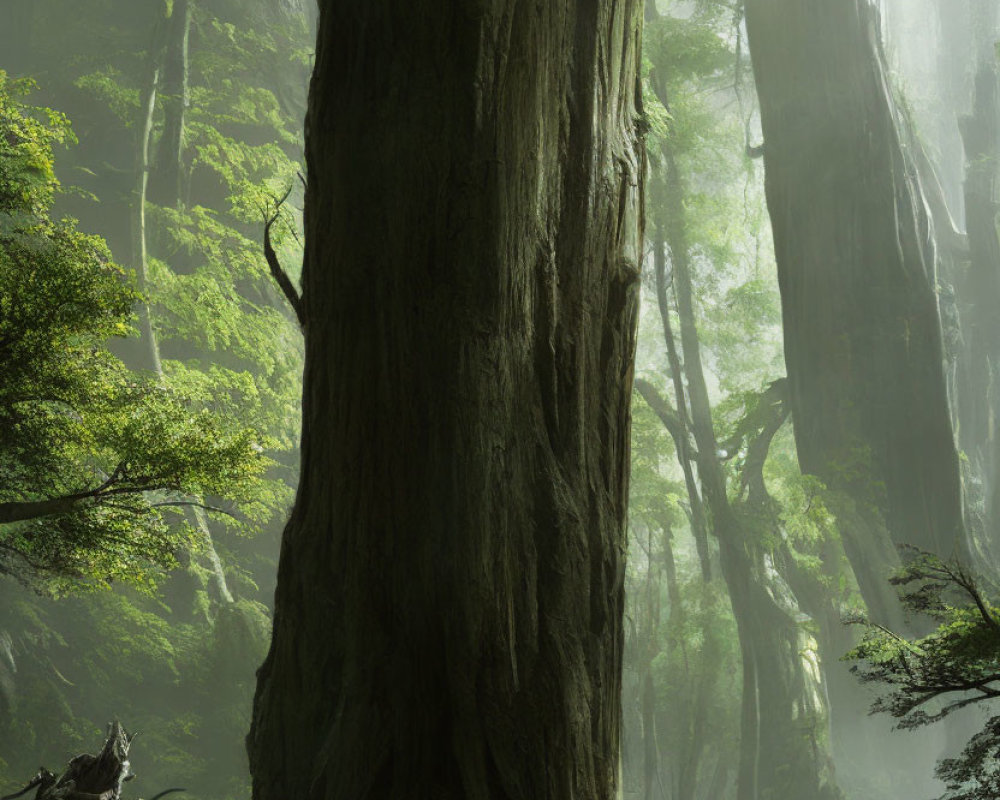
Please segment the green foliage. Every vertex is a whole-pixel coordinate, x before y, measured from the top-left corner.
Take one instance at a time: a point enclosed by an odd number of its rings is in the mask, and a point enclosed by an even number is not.
[[[297,186],[301,143],[300,124],[283,105],[275,87],[261,82],[261,71],[271,61],[279,67],[290,58],[285,47],[305,32],[240,25],[217,17],[196,6],[192,34],[199,43],[191,55],[191,106],[186,127],[185,175],[193,193],[196,186],[204,202],[186,202],[179,208],[155,206],[148,209],[154,237],[150,293],[155,305],[157,331],[170,358],[164,365],[166,372],[190,385],[199,383],[225,411],[260,427],[268,436],[278,460],[293,464],[298,432],[302,339],[295,321],[267,269],[260,242],[262,210],[290,185]],[[291,218],[275,229],[277,250],[287,266],[302,260],[294,232],[299,220]],[[270,487],[273,511],[287,507],[293,474],[286,469]]]
[[[683,529],[679,493],[662,498],[674,510],[667,514],[668,526],[643,523],[632,510],[630,552],[626,589],[626,650],[623,701],[626,711],[624,746],[626,792],[637,792],[638,777],[644,767],[635,761],[644,753],[642,712],[649,714],[654,725],[659,777],[661,783],[677,781],[682,771],[690,771],[695,785],[709,786],[716,771],[725,769],[738,745],[740,686],[738,639],[728,597],[722,582],[703,583],[690,537]],[[648,678],[651,695],[643,688]]]
[[[152,598],[126,593],[107,592],[58,600],[15,599],[14,588],[0,580],[0,596],[5,602],[7,623],[17,631],[14,646],[19,658],[17,712],[0,721],[4,734],[4,757],[11,763],[36,766],[42,760],[51,768],[64,763],[72,753],[91,751],[106,719],[116,715],[140,732],[131,755],[137,779],[131,786],[131,795],[149,797],[169,785],[197,786],[211,798],[248,797],[249,789],[241,738],[235,734],[249,725],[248,695],[252,692],[255,666],[263,659],[269,637],[268,612],[253,601],[241,600],[221,610],[210,628],[196,619],[185,623],[165,615],[161,604]],[[23,785],[29,775],[0,772],[0,787]]]
[[[663,425],[636,392],[633,402],[631,479],[629,508],[631,521],[641,520],[645,525],[657,526],[666,520],[674,524],[682,524],[685,518],[681,506],[685,488],[675,480],[672,473],[676,457],[672,440]]]
[[[120,70],[112,66],[106,66],[97,71],[80,77],[74,82],[77,87],[91,94],[105,104],[124,125],[128,126],[132,125],[139,112],[140,104],[140,93],[138,88],[130,88],[123,83],[123,76]]]
[[[181,171],[185,194],[178,206],[147,204],[150,245],[148,292],[167,382],[185,389],[194,404],[222,416],[238,419],[262,433],[258,442],[274,460],[266,481],[256,488],[254,520],[258,525],[283,513],[290,501],[296,461],[302,348],[301,333],[267,270],[260,243],[262,208],[296,179],[301,143],[300,124],[284,105],[274,85],[264,79],[272,65],[276,77],[296,59],[288,54],[289,43],[300,43],[305,26],[247,25],[243,8],[236,23],[213,14],[220,4],[193,6],[190,67],[190,102],[186,117]],[[131,53],[113,53],[113,64],[100,63],[76,85],[95,88],[92,95],[115,112],[115,96],[138,96],[145,70],[127,69]],[[276,229],[276,247],[287,265],[301,259],[294,233],[296,219]],[[172,157],[159,149],[165,112],[158,104],[155,117],[151,186]],[[133,119],[121,118],[117,132],[113,121],[102,121],[113,134],[123,135]]]
[[[678,4],[659,3],[659,13],[644,31],[643,94],[649,161],[647,233],[664,264],[665,286],[658,286],[652,268],[644,276],[637,372],[677,414],[670,427],[678,428],[685,399],[674,396],[674,375],[666,351],[662,302],[682,361],[682,337],[692,338],[677,312],[678,265],[686,262],[693,289],[694,328],[699,344],[726,501],[702,502],[712,530],[716,511],[728,515],[727,535],[737,539],[760,594],[769,598],[789,626],[789,641],[801,647],[801,664],[785,661],[786,669],[798,671],[802,693],[794,712],[810,740],[803,753],[826,747],[825,664],[819,661],[840,655],[830,628],[842,605],[857,599],[857,589],[845,563],[829,493],[819,480],[803,475],[797,462],[784,387],[780,298],[760,170],[747,155],[752,109],[744,107],[745,53],[737,45],[740,4],[710,1]],[[704,745],[738,750],[741,702],[739,638],[713,538],[708,546],[714,580],[705,586],[688,518],[699,497],[688,495],[671,436],[649,406],[638,397],[633,404],[633,433],[628,614],[626,709],[643,710],[642,684],[649,674],[656,696],[656,747],[660,761],[659,785],[636,786],[647,767],[645,717],[626,732],[625,757],[626,790],[688,796],[729,796],[725,778],[735,759],[715,762]],[[715,487],[700,485],[703,501]],[[695,481],[704,462],[700,452]]]
[[[114,263],[102,239],[79,232],[73,220],[55,220],[49,215],[59,187],[53,168],[53,146],[73,139],[65,117],[48,109],[31,108],[18,99],[29,85],[10,81],[0,72],[0,355],[7,366],[0,388],[0,519],[0,547],[8,570],[55,577],[151,584],[153,565],[169,566],[184,534],[166,525],[161,508],[180,497],[210,494],[234,499],[255,497],[267,460],[260,456],[261,436],[193,404],[183,393],[150,377],[132,374],[108,348],[109,338],[130,334],[131,309],[138,298],[129,276]]]
[[[780,440],[765,469],[768,486],[777,503],[782,530],[791,546],[790,553],[799,560],[800,566],[811,570],[824,582],[828,581],[829,575],[823,574],[819,554],[829,542],[839,542],[839,534],[836,527],[837,521],[830,507],[829,493],[824,484],[816,477],[802,474],[795,458],[789,430],[784,441]]]
[[[291,184],[299,192],[300,127],[311,45],[304,19],[294,19],[283,4],[211,0],[191,4],[190,89],[180,167],[180,203],[163,190],[172,159],[160,140],[174,104],[161,83],[152,123],[150,197],[146,210],[149,275],[144,287],[164,368],[161,381],[114,363],[113,375],[93,383],[115,390],[96,394],[108,409],[98,435],[104,448],[86,452],[91,487],[108,479],[119,462],[111,451],[129,446],[151,457],[130,459],[117,480],[145,477],[180,487],[139,494],[148,505],[200,501],[226,513],[210,513],[208,536],[186,505],[158,506],[137,518],[126,509],[105,508],[78,537],[103,535],[116,544],[107,557],[131,560],[131,550],[161,544],[162,563],[176,567],[164,575],[137,564],[159,582],[132,581],[141,592],[123,588],[81,596],[73,579],[46,584],[65,596],[30,597],[0,580],[0,641],[9,632],[16,673],[7,674],[0,644],[0,795],[18,788],[40,762],[56,768],[72,753],[90,748],[111,715],[143,733],[134,746],[132,794],[148,797],[167,786],[186,785],[190,796],[221,800],[249,796],[245,738],[255,675],[269,637],[268,601],[273,585],[278,535],[296,482],[302,336],[283,296],[273,285],[261,250],[261,210]],[[154,59],[162,55],[168,4],[97,0],[38,0],[24,14],[25,58],[18,72],[45,70],[44,101],[71,111],[81,144],[59,157],[59,171],[82,185],[78,195],[53,193],[57,208],[80,219],[79,228],[103,232],[114,258],[103,248],[104,267],[114,274],[97,294],[109,303],[107,288],[126,293],[112,318],[125,323],[107,347],[131,366],[135,363],[130,314],[138,295],[128,272],[113,265],[132,258],[137,136],[142,127],[140,107]],[[293,279],[300,256],[294,194],[274,232],[276,248]],[[83,567],[103,578],[111,573],[93,554]],[[71,541],[49,519],[52,543]],[[240,453],[248,471],[236,476],[230,468]],[[227,601],[220,577],[235,598]]]
[[[872,623],[860,615],[854,620],[865,627],[864,639],[846,658],[857,663],[852,668],[862,681],[884,687],[884,692],[873,704],[872,711],[891,715],[902,729],[913,729],[936,723],[962,708],[1000,698],[1000,607],[984,593],[983,582],[963,566],[914,549],[905,549],[906,565],[890,581],[901,589],[901,598],[906,609],[933,621],[935,628],[924,636],[912,640]],[[948,800],[985,800],[996,797],[1000,784],[1000,717],[994,715],[967,745],[960,757],[939,762],[936,773],[948,785]]]
[[[729,19],[732,15],[732,9],[721,3],[705,3],[690,16],[662,14],[655,20],[648,21],[644,28],[644,55],[647,66],[656,71],[658,78],[673,87],[689,84],[696,79],[701,87],[707,80],[719,77],[734,62],[731,44],[726,39]]]
[[[28,107],[21,101],[35,86],[33,81],[25,79],[10,79],[5,72],[0,71],[0,122],[3,126],[3,135],[0,139],[0,200],[4,214],[4,234],[17,222],[25,224],[35,216],[44,215],[52,203],[59,184],[53,169],[53,149],[55,145],[76,141],[67,118],[53,109]]]

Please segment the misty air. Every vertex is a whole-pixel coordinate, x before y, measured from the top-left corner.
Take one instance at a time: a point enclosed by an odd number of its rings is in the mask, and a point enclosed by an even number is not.
[[[0,0],[0,800],[1000,800],[1000,5],[983,0]]]

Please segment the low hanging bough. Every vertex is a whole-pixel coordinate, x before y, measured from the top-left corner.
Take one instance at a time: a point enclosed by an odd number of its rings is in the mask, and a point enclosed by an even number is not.
[[[82,754],[71,759],[63,772],[58,776],[43,767],[20,792],[3,796],[0,800],[13,800],[35,790],[34,800],[121,800],[123,785],[136,776],[131,772],[128,757],[129,747],[136,734],[128,734],[119,722],[115,721],[108,726],[108,731],[103,747],[98,755]],[[157,800],[168,794],[185,790],[178,788],[171,788],[157,794],[149,800]]]

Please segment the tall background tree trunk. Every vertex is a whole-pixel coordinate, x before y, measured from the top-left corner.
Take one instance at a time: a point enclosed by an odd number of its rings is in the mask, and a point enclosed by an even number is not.
[[[833,493],[832,503],[845,549],[872,618],[899,631],[908,628],[887,577],[898,560],[894,545],[909,544],[949,557],[968,558],[959,463],[947,387],[934,232],[913,154],[919,151],[895,103],[886,66],[878,11],[871,0],[746,0],[746,24],[760,103],[767,200],[772,223],[783,310],[785,356],[798,456],[803,471],[818,476]],[[884,730],[856,724],[836,739],[840,761],[853,763],[861,774],[891,775],[898,788],[913,780],[914,758],[933,761],[937,745],[930,739],[909,738],[905,752],[893,747]]]
[[[186,117],[189,104],[189,44],[191,21],[191,0],[174,0],[167,24],[166,44],[164,57],[161,102],[164,113],[164,124],[156,159],[155,168],[150,176],[149,198],[152,202],[169,207],[179,207],[184,200],[183,183],[183,155]]]
[[[136,127],[136,144],[134,204],[131,210],[132,222],[132,263],[136,273],[138,289],[145,295],[139,300],[137,312],[142,350],[138,358],[138,366],[162,377],[162,366],[158,342],[153,324],[152,310],[147,296],[149,280],[148,236],[146,211],[151,163],[150,155],[157,98],[161,80],[161,40],[164,22],[158,19],[155,28],[147,68],[147,76],[141,93],[140,112]]]
[[[997,426],[1000,420],[1000,332],[997,315],[1000,304],[1000,242],[996,225],[1000,204],[1000,172],[997,167],[1000,154],[1000,85],[991,59],[982,63],[977,70],[972,113],[959,119],[966,156],[965,198],[968,241],[968,265],[959,292],[960,306],[963,310],[964,374],[967,382],[960,389],[966,394],[962,406],[961,442],[975,477],[973,482],[974,502],[970,516],[982,538],[980,552],[993,569],[997,568],[995,545],[997,541],[996,522],[1000,496],[1000,443],[997,436]]]
[[[307,315],[302,482],[282,546],[272,648],[260,675],[249,748],[257,800],[285,798],[613,798],[618,773],[625,511],[627,493],[629,407],[641,232],[642,149],[636,134],[640,9],[638,2],[440,4],[436,2],[341,3],[323,2],[307,126],[306,252],[302,291]]]
[[[832,0],[820,4],[803,0],[747,0],[746,19],[761,108],[768,205],[772,220],[784,317],[785,354],[800,465],[849,498],[838,511],[848,554],[872,612],[888,621],[894,600],[886,595],[884,576],[891,553],[888,542],[912,544],[948,557],[966,553],[958,459],[947,397],[932,234],[923,196],[887,82],[877,10],[869,0]]]

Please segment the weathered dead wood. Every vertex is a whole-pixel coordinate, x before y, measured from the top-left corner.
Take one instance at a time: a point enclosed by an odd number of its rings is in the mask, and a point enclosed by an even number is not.
[[[24,788],[18,792],[4,796],[0,800],[13,800],[26,794],[33,789],[36,791],[34,800],[121,800],[123,784],[135,777],[131,771],[128,756],[130,746],[135,734],[128,734],[119,722],[110,723],[104,744],[98,755],[84,754],[78,755],[71,759],[62,774],[58,776],[41,766],[38,772]],[[156,794],[151,800],[157,800],[167,794],[185,790],[178,788],[172,788]]]

